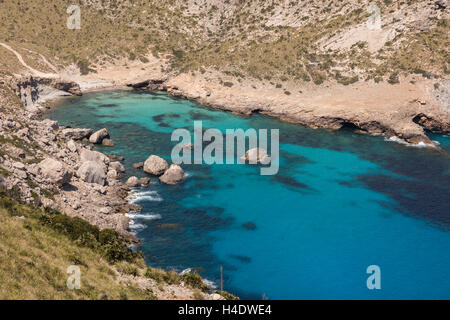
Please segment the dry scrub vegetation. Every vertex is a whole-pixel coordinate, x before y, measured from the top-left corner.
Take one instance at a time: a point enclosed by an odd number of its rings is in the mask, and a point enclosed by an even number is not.
[[[248,76],[276,84],[283,81],[292,80],[320,84],[327,80],[336,81],[345,85],[364,80],[385,81],[394,81],[399,73],[412,73],[444,75],[449,73],[449,30],[448,9],[437,9],[432,1],[407,0],[401,1],[382,0],[378,1],[318,1],[254,0],[250,1],[234,0],[219,1],[215,0],[172,0],[163,2],[154,0],[120,1],[91,0],[38,2],[31,0],[2,0],[0,15],[0,38],[21,51],[29,65],[43,71],[49,71],[39,55],[44,55],[53,65],[62,68],[72,63],[78,66],[82,74],[95,72],[95,68],[115,59],[124,58],[146,62],[148,55],[171,58],[171,69],[165,71],[203,73],[209,70],[218,70],[241,80]],[[360,41],[361,33],[369,32],[363,28],[370,15],[367,10],[369,3],[376,3],[381,11],[384,38],[380,40],[376,32],[365,41]],[[70,30],[65,27],[67,17],[66,10],[69,4],[80,4],[82,15],[82,30]],[[1,48],[0,72],[16,72],[19,67],[11,54]],[[375,40],[379,46],[376,51],[369,50]],[[329,47],[323,46],[329,41]]]

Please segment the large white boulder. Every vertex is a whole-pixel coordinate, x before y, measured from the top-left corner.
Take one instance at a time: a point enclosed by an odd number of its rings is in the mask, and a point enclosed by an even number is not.
[[[152,174],[158,176],[163,174],[169,167],[167,161],[155,155],[152,155],[145,161],[144,166],[144,172]]]
[[[89,140],[91,143],[98,144],[102,143],[103,139],[108,138],[109,136],[109,134],[106,128],[104,128],[102,129],[97,131],[90,136]]]
[[[105,167],[105,171],[110,162],[110,160],[107,156],[102,153],[99,152],[86,149],[83,149],[80,154],[80,158],[82,163],[89,161],[92,161],[97,163]]]
[[[175,184],[180,182],[184,180],[186,176],[182,168],[176,164],[172,164],[168,170],[166,170],[164,174],[159,178],[161,182],[165,183],[166,184]]]
[[[104,167],[99,163],[98,162],[90,161],[85,161],[80,167],[77,172],[77,176],[83,181],[90,183],[93,183],[98,184],[104,186],[106,181],[106,175]]]
[[[261,148],[255,148],[248,150],[243,157],[240,158],[244,161],[248,161],[251,164],[255,164],[259,163],[264,164],[269,164],[271,160],[270,156],[268,155],[266,150]]]
[[[44,179],[51,183],[57,184],[58,185],[62,185],[70,182],[72,177],[72,173],[68,171],[64,165],[60,162],[51,158],[47,158],[40,162],[38,166],[40,174],[44,177]]]

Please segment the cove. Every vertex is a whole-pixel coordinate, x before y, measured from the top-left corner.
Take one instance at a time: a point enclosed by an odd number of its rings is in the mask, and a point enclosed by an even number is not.
[[[141,248],[148,265],[180,271],[190,267],[214,283],[219,284],[221,264],[224,270],[224,289],[243,298],[260,299],[264,296],[272,299],[450,299],[450,279],[447,275],[450,264],[450,193],[449,136],[431,135],[432,139],[441,142],[442,150],[413,148],[387,141],[383,138],[359,135],[349,130],[334,132],[309,129],[259,115],[244,118],[228,113],[209,109],[192,102],[171,98],[165,94],[127,91],[104,91],[64,99],[45,116],[66,125],[98,129],[107,127],[116,145],[111,148],[99,146],[99,151],[125,156],[126,175],[144,176],[144,172],[133,169],[132,163],[143,161],[152,153],[170,160],[171,150],[176,143],[170,139],[173,129],[184,128],[192,132],[194,120],[203,120],[203,128],[230,129],[280,129],[280,167],[277,176],[260,176],[258,166],[226,165],[182,165],[189,177],[184,183],[173,186],[162,185],[154,177],[149,187],[135,190],[129,199],[143,207],[142,212],[132,215],[132,229],[141,240]],[[381,273],[381,290],[368,290],[366,269],[372,265],[380,266]]]

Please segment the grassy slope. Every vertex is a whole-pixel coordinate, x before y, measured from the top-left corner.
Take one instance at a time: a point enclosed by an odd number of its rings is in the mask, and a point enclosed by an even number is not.
[[[156,297],[150,292],[131,284],[118,283],[112,265],[96,250],[79,244],[60,232],[42,224],[38,217],[44,214],[41,210],[33,209],[29,207],[16,204],[10,205],[10,201],[0,198],[0,254],[0,299],[152,299]],[[67,277],[66,270],[69,265],[78,265],[81,270],[81,290],[69,290],[66,285]]]

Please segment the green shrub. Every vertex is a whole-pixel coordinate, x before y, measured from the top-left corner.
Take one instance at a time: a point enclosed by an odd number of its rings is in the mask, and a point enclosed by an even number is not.
[[[171,271],[166,272],[164,276],[164,281],[169,284],[179,284],[180,282],[180,277],[176,271],[171,270]]]
[[[145,277],[155,280],[158,284],[159,283],[163,282],[165,274],[165,272],[161,269],[154,268],[150,267],[146,268]]]
[[[182,279],[186,284],[192,288],[200,289],[201,291],[206,292],[209,290],[209,287],[204,283],[202,278],[201,277],[198,273],[187,273],[183,275]]]

